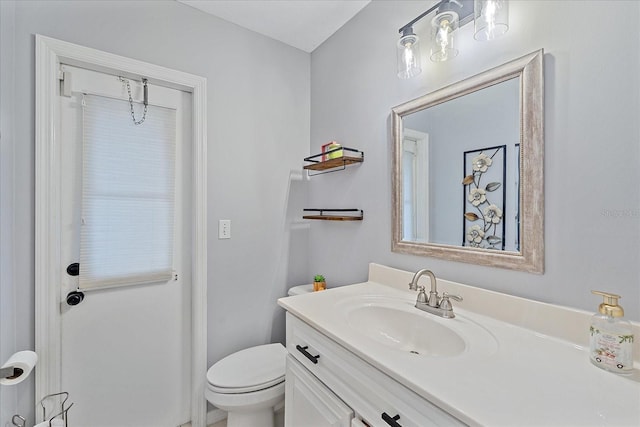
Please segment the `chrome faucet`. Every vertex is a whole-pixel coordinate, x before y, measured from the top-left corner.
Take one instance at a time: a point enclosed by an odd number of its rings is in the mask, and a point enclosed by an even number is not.
[[[423,269],[416,272],[409,286],[409,290],[417,290],[419,291],[416,302],[415,307],[421,310],[446,318],[454,318],[453,308],[450,299],[453,299],[457,301],[463,301],[462,297],[444,292],[442,298],[439,297],[437,290],[437,284],[435,276],[429,269]],[[430,279],[430,290],[429,297],[427,298],[424,286],[418,286],[418,280],[423,275],[428,275]]]

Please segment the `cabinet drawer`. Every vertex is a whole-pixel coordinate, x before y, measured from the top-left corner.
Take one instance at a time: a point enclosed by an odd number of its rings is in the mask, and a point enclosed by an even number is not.
[[[372,366],[291,314],[287,312],[287,348],[291,355],[343,400],[360,417],[373,427],[387,427],[395,424],[403,427],[460,426],[466,425]],[[387,420],[382,419],[384,413]]]

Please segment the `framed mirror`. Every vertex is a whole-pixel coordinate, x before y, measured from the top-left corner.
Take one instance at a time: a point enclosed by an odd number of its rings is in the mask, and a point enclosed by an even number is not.
[[[536,273],[544,272],[544,142],[543,49],[400,105],[392,109],[393,166],[392,179],[392,251]]]

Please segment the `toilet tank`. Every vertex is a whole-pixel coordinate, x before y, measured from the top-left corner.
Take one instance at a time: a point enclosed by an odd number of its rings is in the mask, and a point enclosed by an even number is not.
[[[299,285],[291,287],[288,291],[288,295],[291,296],[309,293],[313,292],[313,284],[306,284],[304,285]]]

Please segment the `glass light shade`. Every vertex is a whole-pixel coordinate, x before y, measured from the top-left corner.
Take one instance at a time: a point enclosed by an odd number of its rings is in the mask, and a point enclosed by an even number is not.
[[[454,44],[454,31],[459,27],[459,19],[458,14],[452,11],[447,11],[436,15],[432,20],[431,43],[431,52],[430,59],[434,62],[438,62],[445,61],[457,56],[458,52]]]
[[[492,40],[506,33],[509,27],[508,16],[508,0],[474,0],[474,39],[482,41]]]
[[[419,43],[419,38],[414,34],[406,34],[401,37],[397,44],[397,74],[400,79],[409,79],[421,73],[421,67]]]

